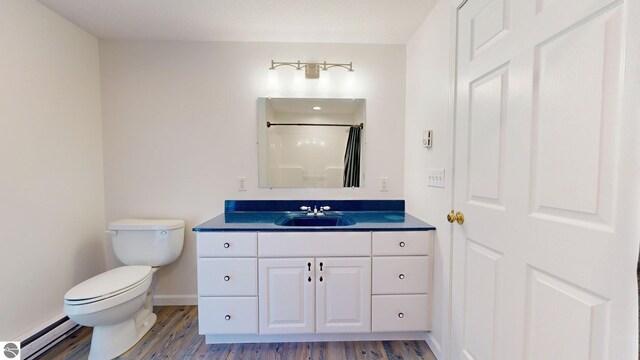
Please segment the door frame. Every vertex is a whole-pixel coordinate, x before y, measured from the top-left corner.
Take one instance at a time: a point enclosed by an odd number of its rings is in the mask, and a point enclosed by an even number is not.
[[[448,200],[448,207],[442,215],[444,217],[449,210],[454,208],[454,193],[453,188],[455,181],[455,150],[456,146],[455,139],[456,113],[457,74],[458,44],[458,14],[460,9],[466,4],[468,0],[448,0],[450,21],[449,40],[449,102],[448,106],[449,110],[447,131],[450,147],[449,156],[447,160],[447,165],[450,170],[450,175],[445,177],[445,196]],[[446,304],[446,311],[444,327],[444,332],[445,336],[442,340],[441,349],[441,360],[451,359],[452,331],[452,308],[453,270],[453,238],[454,228],[452,224],[447,230],[439,231],[439,234],[444,235],[442,241],[449,244],[448,248],[449,252],[446,267],[443,271],[445,275],[447,289],[446,300],[443,304]],[[426,340],[431,349],[436,345],[428,334]]]

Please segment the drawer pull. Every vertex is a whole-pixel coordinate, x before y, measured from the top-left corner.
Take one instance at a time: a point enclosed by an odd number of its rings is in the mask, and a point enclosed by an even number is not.
[[[405,245],[405,242],[401,241],[399,244],[400,247],[405,247],[406,243]]]
[[[320,265],[320,271],[323,271],[323,262],[320,262],[319,267]]]
[[[404,274],[400,274],[399,277],[399,279],[403,280],[405,277],[405,275]]]
[[[230,315],[226,315],[225,318],[226,321],[228,321],[232,318],[231,317]]]
[[[231,245],[227,242],[226,242],[223,244],[224,248],[229,248],[230,246]]]
[[[404,318],[404,314],[403,313],[399,313],[398,316],[400,318]]]
[[[311,271],[311,264],[312,263],[308,262],[308,271]]]
[[[226,275],[228,276],[224,276],[224,281],[229,281],[230,280],[230,276]]]

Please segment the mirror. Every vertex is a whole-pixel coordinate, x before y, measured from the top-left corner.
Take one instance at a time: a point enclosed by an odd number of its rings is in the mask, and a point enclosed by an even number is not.
[[[278,98],[259,98],[257,103],[258,115],[259,181],[260,187],[277,188],[325,188],[360,187],[363,182],[362,162],[364,153],[365,99]]]

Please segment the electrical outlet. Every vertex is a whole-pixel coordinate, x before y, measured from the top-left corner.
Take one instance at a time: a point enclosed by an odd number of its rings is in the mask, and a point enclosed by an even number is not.
[[[247,190],[246,185],[246,177],[238,177],[237,180],[237,190],[240,191],[245,191]]]
[[[382,191],[388,191],[389,189],[389,181],[387,177],[380,177],[380,185],[379,190]]]
[[[433,187],[444,188],[445,184],[445,170],[443,169],[428,169],[427,172],[427,184],[429,187]]]

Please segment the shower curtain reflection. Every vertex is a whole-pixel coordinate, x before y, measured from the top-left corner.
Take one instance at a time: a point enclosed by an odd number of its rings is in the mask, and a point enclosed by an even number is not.
[[[360,164],[361,142],[361,130],[360,126],[350,126],[349,134],[345,151],[344,162],[344,166],[343,187],[360,187]]]

